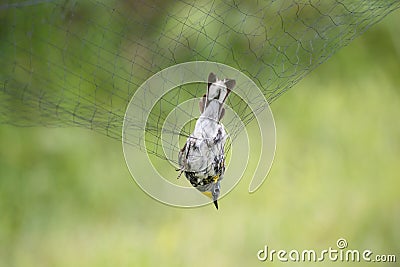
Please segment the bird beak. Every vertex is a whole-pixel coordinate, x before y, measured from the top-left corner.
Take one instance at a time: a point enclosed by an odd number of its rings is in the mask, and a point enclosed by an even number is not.
[[[214,202],[213,202],[217,210],[218,210],[218,203],[216,199]]]

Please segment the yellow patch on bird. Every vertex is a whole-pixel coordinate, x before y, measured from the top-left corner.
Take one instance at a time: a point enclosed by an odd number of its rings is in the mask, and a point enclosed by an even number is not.
[[[214,183],[217,183],[218,179],[219,181],[220,176],[218,175],[214,176],[213,179]]]
[[[209,191],[204,191],[206,192],[201,192],[206,196],[212,198],[213,198],[211,192]],[[215,175],[217,176],[212,177],[213,183],[217,183],[218,179],[219,181],[220,176],[219,175]]]
[[[201,193],[205,194],[204,195],[210,198],[212,198],[212,195],[210,191],[206,191]]]

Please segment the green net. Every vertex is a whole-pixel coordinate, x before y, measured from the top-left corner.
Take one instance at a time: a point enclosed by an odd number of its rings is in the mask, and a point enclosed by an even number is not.
[[[138,87],[151,76],[164,68],[188,61],[209,61],[220,62],[236,68],[251,78],[261,89],[270,104],[316,67],[371,26],[400,6],[400,1],[386,0],[357,1],[353,0],[299,1],[292,0],[272,1],[229,1],[223,0],[173,1],[169,0],[105,1],[50,1],[10,1],[0,4],[0,122],[20,126],[40,126],[53,127],[76,126],[88,128],[116,139],[121,139],[121,129],[127,105]],[[163,122],[171,109],[187,99],[203,95],[205,87],[201,84],[178,88],[173,92],[162,97],[150,115],[146,128],[147,135],[160,138]],[[252,118],[244,104],[232,97],[230,103],[245,122],[249,122]],[[147,147],[148,152],[162,157],[162,151],[158,149],[159,143],[155,142]],[[176,133],[184,136],[190,133],[193,126],[189,125],[186,130],[179,129]],[[184,110],[193,118],[199,116],[199,110]],[[167,129],[175,129],[173,124]]]

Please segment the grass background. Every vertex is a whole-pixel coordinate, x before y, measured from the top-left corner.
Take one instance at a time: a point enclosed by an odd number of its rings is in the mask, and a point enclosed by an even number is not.
[[[271,249],[311,249],[320,250],[336,246],[336,240],[341,237],[346,238],[350,249],[369,249],[378,254],[395,254],[400,262],[400,199],[399,195],[400,149],[400,98],[399,79],[400,61],[399,12],[396,11],[339,52],[272,104],[277,128],[277,147],[275,160],[267,180],[255,194],[247,194],[248,180],[244,179],[228,196],[221,200],[219,212],[211,206],[193,209],[171,208],[155,201],[140,190],[131,177],[125,164],[120,143],[84,129],[70,128],[19,128],[0,124],[0,266],[256,266],[295,266],[316,265],[311,263],[258,262],[256,252],[267,244]],[[342,266],[347,264],[326,262],[317,264]],[[348,263],[348,266],[364,266],[360,263]],[[388,262],[378,266],[397,266]]]

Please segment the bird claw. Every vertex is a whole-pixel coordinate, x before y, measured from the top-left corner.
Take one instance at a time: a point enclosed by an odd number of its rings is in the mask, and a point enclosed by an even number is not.
[[[180,168],[181,169],[176,169],[176,171],[180,171],[179,175],[178,175],[177,179],[179,179],[184,171],[184,170]]]

